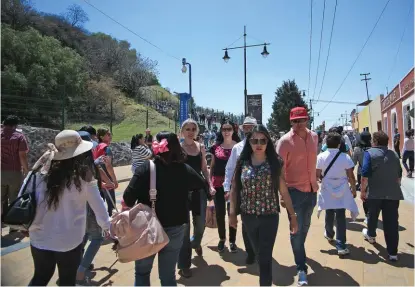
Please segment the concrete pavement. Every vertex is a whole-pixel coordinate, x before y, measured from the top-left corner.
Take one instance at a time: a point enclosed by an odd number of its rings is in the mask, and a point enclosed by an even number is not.
[[[400,226],[399,261],[394,264],[386,260],[387,256],[383,234],[381,217],[379,223],[377,244],[372,245],[362,239],[361,230],[365,227],[362,216],[355,222],[347,222],[347,238],[351,254],[343,258],[338,257],[334,247],[324,239],[324,213],[319,219],[314,212],[306,246],[309,268],[309,285],[340,286],[376,285],[391,286],[414,286],[414,205],[406,201],[402,201],[400,207]],[[258,265],[244,266],[245,255],[241,248],[237,254],[226,252],[221,255],[216,252],[216,246],[218,242],[217,230],[207,228],[202,243],[204,253],[202,258],[193,254],[192,262],[193,278],[185,279],[177,275],[178,283],[182,285],[258,285]],[[1,281],[2,285],[27,285],[33,273],[33,264],[30,252],[28,237],[22,240],[7,236],[7,228],[3,228],[3,232],[1,253],[2,257],[2,274]],[[91,274],[93,285],[132,285],[134,281],[134,263],[116,263],[116,257],[109,244],[102,246],[94,261],[95,267]],[[288,222],[284,209],[281,214],[277,237],[273,253],[273,285],[284,286],[296,284],[296,273],[289,239]],[[132,174],[128,167],[116,168],[118,179],[127,179]],[[156,259],[151,277],[152,285],[159,285],[157,260]],[[117,191],[117,199],[118,205],[128,181],[122,181]],[[239,227],[237,237],[238,247],[243,248],[242,234]],[[57,270],[49,285],[55,285],[57,274]],[[361,201],[357,200],[362,215],[363,213]]]

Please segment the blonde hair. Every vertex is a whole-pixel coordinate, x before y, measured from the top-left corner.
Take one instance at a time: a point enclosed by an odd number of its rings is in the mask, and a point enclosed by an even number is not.
[[[198,123],[194,120],[190,118],[189,118],[182,123],[180,133],[181,131],[181,135],[183,135],[183,133],[185,126],[190,125],[195,125],[196,129],[195,136],[196,138],[199,134],[199,128]]]

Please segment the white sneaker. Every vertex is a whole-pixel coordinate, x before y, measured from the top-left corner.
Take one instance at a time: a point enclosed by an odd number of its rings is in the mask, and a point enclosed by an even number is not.
[[[299,271],[298,274],[298,286],[304,286],[308,285],[307,276],[307,274],[303,271]]]
[[[348,248],[344,248],[346,249],[338,250],[338,255],[346,255],[350,254],[350,250]]]
[[[324,233],[324,238],[328,240],[329,242],[333,242],[334,240],[334,239],[328,236],[326,230]]]
[[[398,256],[396,255],[389,255],[389,260],[394,262],[398,261]]]
[[[366,217],[364,221],[364,222],[367,226],[368,222],[368,218]]]
[[[362,233],[365,239],[366,240],[370,243],[372,244],[376,243],[376,238],[374,237],[370,237],[368,234],[368,229],[366,228],[365,227],[362,231]]]

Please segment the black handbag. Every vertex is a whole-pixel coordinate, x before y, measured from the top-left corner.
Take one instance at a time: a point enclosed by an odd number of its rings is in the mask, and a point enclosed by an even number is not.
[[[36,171],[31,171],[30,175],[25,184],[23,188],[22,195],[20,196],[9,205],[7,209],[3,214],[2,219],[2,223],[10,227],[15,229],[27,231],[32,223],[35,217],[37,204],[36,199]],[[30,191],[26,191],[29,183],[32,179],[32,187]]]

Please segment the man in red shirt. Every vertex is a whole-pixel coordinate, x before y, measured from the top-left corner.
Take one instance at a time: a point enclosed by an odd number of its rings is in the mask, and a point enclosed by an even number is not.
[[[306,253],[304,247],[306,238],[311,222],[311,218],[317,199],[316,194],[319,188],[317,183],[316,172],[318,138],[317,134],[311,131],[307,128],[309,119],[307,111],[304,107],[295,107],[290,112],[290,118],[292,129],[280,138],[276,147],[277,152],[282,158],[284,162],[284,173],[285,179],[297,217],[298,225],[298,233],[290,235],[291,242],[298,274],[298,286],[308,285],[307,278]]]
[[[17,198],[24,176],[26,176],[29,170],[27,158],[28,146],[25,136],[20,132],[16,130],[18,123],[18,118],[15,116],[9,116],[4,120],[1,132],[1,192],[2,212],[6,209],[9,203],[13,201]]]

